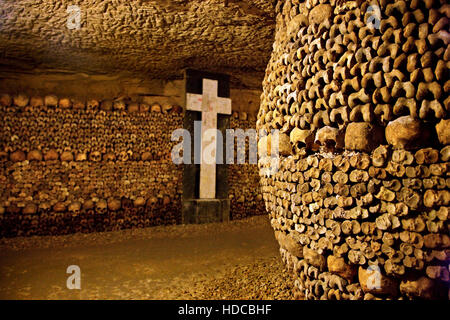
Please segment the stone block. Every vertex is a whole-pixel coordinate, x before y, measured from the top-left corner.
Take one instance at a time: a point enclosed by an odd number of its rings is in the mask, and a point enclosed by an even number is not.
[[[200,224],[205,223],[224,222],[230,220],[230,199],[188,199],[182,201],[182,224]]]

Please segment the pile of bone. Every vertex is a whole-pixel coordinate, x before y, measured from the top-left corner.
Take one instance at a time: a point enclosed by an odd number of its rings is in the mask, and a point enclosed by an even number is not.
[[[170,154],[174,144],[171,140],[171,133],[182,126],[182,116],[177,107],[170,108],[167,106],[161,110],[161,106],[156,104],[149,106],[145,104],[130,103],[126,104],[123,100],[114,102],[109,101],[97,102],[90,101],[81,108],[75,101],[48,96],[36,102],[22,95],[15,96],[12,102],[8,95],[3,95],[1,105],[10,107],[4,107],[0,111],[4,124],[0,130],[2,139],[0,147],[0,158],[9,158],[12,162],[33,161],[49,161],[53,160],[70,161],[90,161],[94,162],[109,161],[129,161],[170,159]],[[62,112],[65,105],[72,105],[73,109]],[[105,105],[113,106],[113,111],[104,111],[109,109]],[[127,105],[128,112],[123,111]]]
[[[250,216],[257,215],[261,215],[266,213],[260,189],[258,186],[260,178],[259,179],[258,168],[256,165],[246,164],[240,165],[232,165],[228,166],[229,170],[228,174],[229,194],[232,218],[233,219],[241,219]]]
[[[15,213],[19,210],[24,214],[33,214],[50,209],[55,212],[72,212],[76,214],[83,210],[96,208],[100,210],[105,209],[113,211],[121,209],[121,198],[130,199],[135,207],[147,206],[151,207],[160,202],[162,206],[171,203],[174,198],[179,198],[182,174],[182,169],[171,163],[147,163],[131,162],[126,164],[75,162],[69,164],[56,161],[40,163],[34,162],[29,163],[25,162],[14,164],[0,170],[0,179],[5,188],[0,189],[0,212]]]
[[[402,298],[438,298],[447,295],[447,287],[450,282],[448,264],[450,257],[449,219],[450,191],[449,163],[450,147],[445,147],[441,153],[431,148],[421,149],[414,153],[404,150],[393,150],[387,146],[379,146],[372,154],[348,152],[341,155],[313,155],[300,159],[292,157],[283,160],[279,171],[271,177],[262,178],[262,190],[267,208],[280,245],[283,258],[298,277],[298,288],[309,299],[369,299],[377,297]],[[381,279],[379,285],[370,286],[373,279]]]
[[[239,219],[254,215],[258,215],[265,214],[265,208],[259,188],[255,187],[259,184],[259,170],[256,164],[250,163],[249,144],[249,140],[244,136],[241,137],[239,132],[235,131],[238,138],[235,139],[235,150],[234,165],[229,165],[228,179],[229,187],[229,197],[231,201],[231,209],[232,219]],[[230,127],[233,129],[241,129],[245,131],[249,129],[255,129],[256,118],[250,113],[234,111],[230,121]],[[238,164],[238,155],[244,155],[244,164]],[[244,143],[239,143],[239,137]]]
[[[377,2],[380,13],[379,28],[369,25],[375,16],[369,1],[288,0],[277,3],[277,31],[273,54],[266,70],[257,127],[265,130],[278,129],[292,138],[292,130],[296,131],[292,142],[297,150],[310,145],[319,134],[317,130],[326,127],[331,144],[327,147],[343,148],[343,139],[337,142],[349,129],[348,124],[354,122],[366,127],[366,134],[372,135],[373,127],[383,127],[392,121],[405,115],[433,126],[446,117],[450,106],[448,70],[450,55],[448,25],[450,17],[450,6],[445,1],[433,0],[394,1],[384,0]]]
[[[450,247],[448,209],[450,202],[449,186],[450,123],[448,119],[450,82],[448,78],[450,54],[448,26],[450,17],[450,6],[445,1],[435,0],[390,1],[280,0],[277,4],[277,27],[273,52],[266,71],[256,129],[278,130],[280,160],[278,172],[262,171],[262,187],[263,197],[279,242],[283,258],[296,276],[299,291],[306,299],[313,299],[448,298]],[[266,160],[274,137],[270,134],[259,141],[260,167],[273,168],[273,163]]]
[[[133,162],[123,163],[103,162],[99,163],[85,162],[61,162],[57,161],[35,162],[24,161],[0,168],[0,180],[4,188],[0,189],[0,214],[1,236],[7,236],[43,234],[63,234],[65,229],[81,233],[77,228],[77,221],[95,219],[94,215],[99,215],[106,221],[105,228],[159,225],[175,221],[179,216],[181,193],[182,168],[170,162]],[[84,232],[102,231],[96,225],[88,223],[84,227],[80,225]],[[59,226],[53,227],[51,221],[60,222]],[[118,220],[113,218],[124,216]],[[137,218],[132,217],[137,214]]]
[[[30,97],[24,94],[11,95],[7,94],[0,94],[0,107],[5,108],[14,108],[22,110],[29,110],[35,108],[43,109],[48,108],[53,108],[63,110],[73,109],[76,110],[85,110],[92,111],[96,110],[111,111],[126,111],[132,113],[146,113],[150,112],[163,113],[170,113],[172,112],[181,113],[183,109],[179,106],[166,105],[162,106],[157,103],[152,104],[142,103],[122,98],[105,100],[101,101],[94,99],[86,100],[74,98],[59,98],[55,95],[48,95],[44,97],[40,96],[34,96]]]
[[[170,209],[167,205],[161,209],[155,210],[151,207],[146,206],[134,207],[131,199],[124,199],[121,202],[122,208],[115,211],[95,208],[80,211],[76,213],[68,211],[62,212],[57,212],[46,210],[38,214],[21,214],[17,211],[15,214],[9,213],[5,215],[0,215],[0,238],[4,237],[58,235],[77,233],[83,233],[113,231],[132,228],[142,228],[154,226],[167,225],[179,223],[180,219],[176,207],[180,207],[180,203],[176,202]]]

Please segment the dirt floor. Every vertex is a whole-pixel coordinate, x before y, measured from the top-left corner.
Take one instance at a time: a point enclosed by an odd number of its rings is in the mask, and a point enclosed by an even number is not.
[[[278,251],[278,246],[266,215],[242,220],[219,224],[176,226],[126,230],[114,232],[87,234],[76,234],[67,236],[0,239],[0,299],[293,299],[292,280],[285,272]],[[81,290],[69,290],[66,285],[67,278],[71,275],[65,272],[70,265],[79,265],[81,272]]]

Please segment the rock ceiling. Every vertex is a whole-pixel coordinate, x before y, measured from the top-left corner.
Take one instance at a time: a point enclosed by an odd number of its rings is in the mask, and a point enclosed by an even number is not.
[[[134,74],[140,77],[171,79],[181,77],[181,70],[186,67],[230,73],[234,86],[253,88],[259,87],[272,49],[274,25],[273,1],[259,0],[208,0],[204,1],[166,0],[153,1],[133,0],[0,0],[0,70],[32,72],[47,70],[61,72],[95,74],[112,74],[121,73]],[[81,23],[79,28],[67,25],[70,16],[74,17],[76,11],[66,11],[70,5],[77,5],[80,10]]]

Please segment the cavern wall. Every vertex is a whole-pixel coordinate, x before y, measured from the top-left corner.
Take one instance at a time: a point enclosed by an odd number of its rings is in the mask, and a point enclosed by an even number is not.
[[[104,76],[26,75],[14,74],[0,80],[3,90],[8,89],[7,93],[0,95],[0,116],[2,120],[0,131],[0,237],[66,234],[76,232],[103,231],[177,223],[181,222],[182,165],[174,165],[171,159],[172,148],[177,142],[171,142],[172,131],[183,127],[182,90],[182,81],[170,81],[108,78]],[[231,201],[231,218],[235,219],[266,212],[257,186],[259,178],[257,164],[237,165],[230,165],[229,184],[229,197]],[[255,128],[260,92],[251,90],[238,90],[232,89],[233,109],[231,128]],[[49,94],[53,91],[59,95]]]
[[[300,295],[307,299],[425,299],[448,298],[450,247],[448,211],[450,199],[449,159],[450,155],[449,85],[448,74],[450,54],[448,26],[450,7],[445,1],[433,0],[391,1],[279,0],[276,7],[277,21],[274,48],[263,85],[264,90],[257,122],[257,129],[279,129],[280,168],[276,174],[261,176],[263,196],[280,248],[282,258],[297,279],[296,285]],[[263,154],[270,146],[270,136],[258,142]]]

